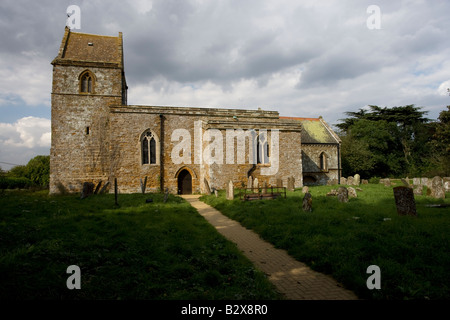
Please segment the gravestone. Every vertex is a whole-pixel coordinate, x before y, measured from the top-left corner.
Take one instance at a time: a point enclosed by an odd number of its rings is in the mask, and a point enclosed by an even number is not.
[[[413,178],[413,184],[414,186],[421,185],[420,178]]]
[[[169,195],[169,189],[167,188],[165,188],[164,201],[164,203],[166,203],[168,199]]]
[[[437,199],[442,198],[440,199],[445,199],[445,191],[442,177],[436,176],[431,180],[431,186],[430,188],[432,197]]]
[[[230,179],[227,189],[227,200],[233,200],[234,198],[234,186],[232,181]]]
[[[287,189],[290,191],[294,191],[295,179],[292,177],[288,177]]]
[[[331,179],[327,181],[327,185],[337,185],[338,183],[337,179]]]
[[[369,181],[365,179],[363,179],[362,181],[362,185],[363,183],[364,185],[369,184]]]
[[[347,185],[347,179],[345,177],[341,177],[341,179],[340,184],[343,185]]]
[[[348,192],[348,197],[351,198],[357,197],[357,194],[355,188],[351,187],[349,187],[347,188]]]
[[[404,215],[417,216],[415,201],[413,191],[411,188],[404,186],[393,187],[394,196],[398,215]]]
[[[347,185],[353,185],[354,183],[354,178],[351,176],[350,175],[347,179]]]
[[[387,179],[381,179],[380,182],[381,183],[386,187],[387,187],[391,186],[391,182],[389,178],[385,178]]]
[[[98,194],[99,191],[102,184],[102,181],[100,181],[97,185],[94,191],[94,194]]]
[[[248,178],[247,184],[247,188],[250,189],[253,187],[253,178],[254,177],[250,176]]]
[[[303,198],[302,207],[303,211],[307,212],[311,212],[312,210],[312,197],[310,193],[308,191]]]
[[[338,193],[336,189],[332,189],[331,191],[326,194],[326,196],[337,196]]]
[[[338,192],[337,197],[340,202],[348,202],[348,192],[347,188],[343,187],[339,187],[337,191]]]
[[[81,195],[81,199],[85,199],[86,198],[90,195],[93,194],[94,190],[94,184],[91,182],[84,182],[83,185]]]
[[[405,178],[401,178],[401,182],[402,182],[404,186],[409,187],[410,187],[409,180],[408,178],[404,179]]]
[[[450,192],[450,177],[444,177],[443,179],[445,192]]]
[[[422,177],[421,180],[421,184],[425,186],[427,186],[428,180],[428,178]]]
[[[101,189],[99,193],[101,194],[105,193],[110,183],[108,180],[106,183]]]
[[[355,174],[353,178],[353,182],[355,186],[359,186],[360,184],[360,180],[361,182],[360,176],[359,174]]]
[[[253,192],[258,193],[259,191],[259,183],[258,178],[255,178],[253,182],[253,188],[254,188]]]
[[[423,186],[420,184],[416,185],[414,185],[413,190],[414,195],[422,195],[423,193]]]
[[[309,187],[307,186],[303,186],[302,191],[303,194],[305,194],[309,192]]]
[[[218,195],[218,190],[216,189],[215,188],[214,193],[217,199]]]
[[[207,195],[211,195],[211,190],[208,182],[206,178],[204,178],[205,190]]]
[[[265,181],[263,182],[262,193],[265,194],[267,193],[267,182]]]
[[[281,178],[278,178],[277,181],[277,187],[283,187],[283,182]]]

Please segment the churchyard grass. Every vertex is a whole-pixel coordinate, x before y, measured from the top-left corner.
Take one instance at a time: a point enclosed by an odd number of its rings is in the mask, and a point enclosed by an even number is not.
[[[260,272],[240,253],[236,247],[224,238],[182,198],[170,195],[167,203],[163,203],[163,194],[145,194],[119,195],[117,208],[114,203],[114,195],[94,195],[82,200],[78,195],[49,196],[47,191],[32,192],[26,191],[1,191],[0,199],[0,299],[142,299],[161,300],[182,299],[281,299],[265,276]],[[81,289],[68,289],[66,282],[72,274],[66,272],[69,265],[77,265],[81,272]],[[153,202],[145,203],[147,198],[152,198]]]
[[[219,192],[219,197],[212,196],[204,196],[200,199],[213,206],[229,217],[239,222],[244,226],[255,231],[264,239],[285,250],[296,259],[307,264],[313,269],[330,275],[353,291],[362,299],[385,299],[389,300],[406,299],[450,299],[450,208],[430,208],[425,205],[440,203],[450,204],[450,194],[447,193],[445,200],[438,200],[425,196],[415,196],[418,217],[398,216],[396,209],[392,188],[378,184],[360,185],[361,191],[357,191],[357,198],[350,198],[349,203],[340,203],[336,196],[325,196],[331,190],[339,186],[324,186],[310,187],[313,212],[303,212],[302,207],[302,189],[287,193],[287,199],[243,201],[238,198],[239,190],[235,190],[235,200],[226,200],[224,191]],[[380,266],[381,276],[381,289],[369,289],[366,282],[372,274],[366,271],[370,265]]]

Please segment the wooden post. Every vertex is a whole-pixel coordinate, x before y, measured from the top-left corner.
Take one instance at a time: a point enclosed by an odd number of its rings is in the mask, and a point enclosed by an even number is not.
[[[117,178],[114,179],[114,185],[115,183],[114,187],[115,195],[115,205],[118,206],[117,196],[118,192],[117,182]]]

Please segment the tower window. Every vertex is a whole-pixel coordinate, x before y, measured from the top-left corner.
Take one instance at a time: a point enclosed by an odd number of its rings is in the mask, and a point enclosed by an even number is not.
[[[80,92],[83,93],[93,93],[94,83],[94,78],[92,74],[89,71],[85,71],[80,77]]]
[[[90,133],[90,128],[88,125],[86,128],[86,135],[89,135]]]

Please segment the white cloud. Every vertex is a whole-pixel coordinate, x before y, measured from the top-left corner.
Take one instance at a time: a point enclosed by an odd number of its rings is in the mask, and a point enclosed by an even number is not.
[[[20,148],[26,148],[31,149],[39,147],[45,147],[49,148],[51,144],[51,123],[50,119],[31,117],[24,117],[12,124],[8,123],[0,123],[0,147],[5,146]]]

